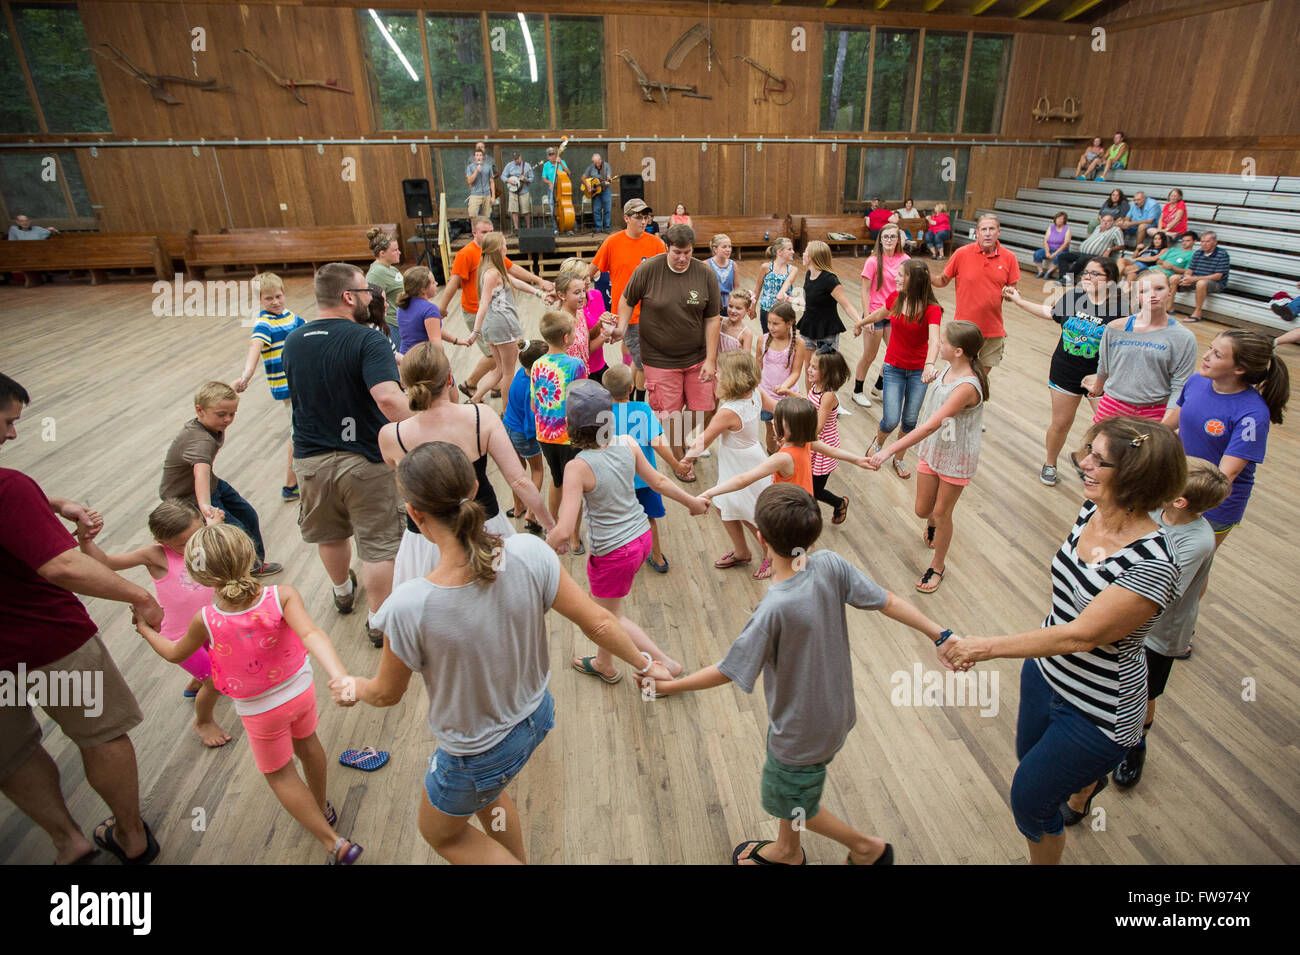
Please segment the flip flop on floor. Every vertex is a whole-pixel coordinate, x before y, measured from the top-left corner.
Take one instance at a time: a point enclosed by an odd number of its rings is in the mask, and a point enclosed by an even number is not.
[[[732,865],[740,865],[744,862],[751,862],[757,865],[768,865],[779,866],[792,864],[774,862],[759,855],[759,850],[763,847],[772,843],[772,840],[750,840],[740,844],[733,849]],[[739,857],[746,848],[750,848],[749,855],[743,860]],[[799,865],[806,865],[806,851],[801,848],[804,857]]]
[[[714,565],[716,569],[726,569],[739,566],[746,566],[752,562],[752,555],[744,559],[739,559],[735,555],[733,550],[717,560]]]
[[[903,460],[896,458],[893,461],[893,467],[897,475],[902,479],[910,479],[911,473]]]
[[[944,571],[938,571],[930,566],[924,573],[915,586],[916,591],[926,594],[933,594],[939,587],[944,575]]]
[[[338,760],[342,765],[368,772],[376,771],[389,761],[390,755],[387,751],[377,751],[374,747],[368,746],[362,750],[349,749],[344,751]]]
[[[757,571],[752,575],[752,579],[760,580],[763,579],[768,579],[772,576],[771,565],[771,561],[765,557],[761,563]]]
[[[149,864],[157,858],[160,853],[160,847],[147,822],[142,821],[147,841],[146,850],[140,855],[128,858],[114,837],[116,822],[115,817],[110,817],[99,824],[93,837],[95,844],[115,857],[124,865],[137,866]],[[102,837],[98,832],[99,827],[105,827]]]
[[[874,866],[883,865],[894,865],[894,854],[892,844],[887,843],[885,849],[875,862],[870,864]],[[846,865],[857,865],[852,860],[850,853],[846,858]]]
[[[623,672],[618,670],[616,676],[612,678],[607,676],[594,668],[591,663],[595,659],[594,655],[580,658],[580,661],[574,661],[572,665],[574,669],[581,673],[597,677],[608,684],[616,684],[622,680],[623,676]]]
[[[666,574],[669,570],[669,562],[666,556],[661,555],[662,560],[662,564],[656,564],[653,559],[653,554],[646,558],[648,564],[657,572],[661,574]]]
[[[327,799],[327,806],[324,815],[326,820],[331,827],[336,825],[338,817],[335,809]]]

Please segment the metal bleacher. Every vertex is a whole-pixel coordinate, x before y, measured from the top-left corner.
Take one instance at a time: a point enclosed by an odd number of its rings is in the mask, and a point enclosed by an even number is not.
[[[1294,294],[1300,274],[1300,177],[1222,175],[1134,170],[1113,171],[1106,181],[1076,180],[1071,169],[1062,169],[1059,177],[1040,179],[1036,188],[1019,189],[1015,198],[999,198],[992,209],[977,209],[977,214],[996,213],[1001,224],[1001,241],[1024,265],[1031,265],[1033,250],[1041,248],[1043,236],[1057,211],[1068,214],[1073,249],[1087,235],[1099,208],[1112,189],[1119,187],[1129,199],[1138,190],[1163,204],[1171,187],[1181,188],[1187,206],[1190,228],[1197,233],[1212,229],[1232,260],[1227,290],[1209,295],[1205,308],[1207,316],[1229,324],[1257,326],[1272,330],[1288,330],[1296,326],[1272,313],[1267,302],[1278,290]],[[954,244],[967,244],[974,221],[954,220]],[[1176,303],[1188,312],[1194,300],[1190,291],[1178,294]]]

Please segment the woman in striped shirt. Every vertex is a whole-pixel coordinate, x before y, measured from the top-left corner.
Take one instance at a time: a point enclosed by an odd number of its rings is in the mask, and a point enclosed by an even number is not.
[[[1069,535],[1052,560],[1052,607],[1041,628],[1015,635],[949,640],[942,653],[947,664],[962,672],[980,660],[1023,657],[1016,741],[1019,763],[1011,788],[1011,803],[1017,828],[1026,836],[1031,864],[1058,864],[1064,847],[1063,803],[1074,794],[1086,801],[1081,814],[1088,815],[1094,794],[1105,786],[1107,775],[1140,738],[1146,705],[1147,675],[1143,638],[1155,619],[1174,597],[1179,570],[1169,544],[1148,512],[1180,495],[1187,476],[1186,459],[1177,435],[1158,422],[1119,416],[1095,423],[1087,434],[1086,456],[1081,459],[1086,500]]]

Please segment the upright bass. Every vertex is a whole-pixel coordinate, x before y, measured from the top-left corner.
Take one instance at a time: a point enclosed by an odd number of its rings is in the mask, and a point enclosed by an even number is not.
[[[567,145],[568,137],[564,137],[558,148],[555,163],[555,211],[557,230],[561,232],[572,232],[576,227],[576,217],[572,199],[572,184],[570,176],[562,161],[562,154]]]

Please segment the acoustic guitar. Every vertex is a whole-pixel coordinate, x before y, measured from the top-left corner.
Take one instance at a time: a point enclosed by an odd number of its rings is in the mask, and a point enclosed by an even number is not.
[[[603,177],[583,177],[581,180],[581,186],[585,195],[589,198],[595,198],[604,188],[609,186],[613,180],[608,175]]]
[[[568,172],[561,161],[562,154],[567,145],[568,137],[564,137],[558,148],[555,163],[555,213],[558,232],[572,232],[576,227],[576,216],[572,198],[572,183]]]

